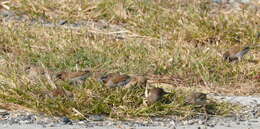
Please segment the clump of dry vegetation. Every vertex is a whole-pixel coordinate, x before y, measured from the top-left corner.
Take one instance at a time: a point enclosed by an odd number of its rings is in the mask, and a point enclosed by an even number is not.
[[[206,92],[220,92],[238,94],[250,94],[259,93],[259,63],[259,48],[252,49],[240,62],[232,63],[223,60],[222,55],[227,49],[235,45],[248,46],[259,45],[259,11],[252,7],[244,5],[240,11],[208,1],[198,0],[173,1],[169,0],[158,1],[138,0],[128,0],[122,1],[110,0],[77,1],[61,0],[22,0],[18,1],[11,1],[8,6],[18,15],[26,15],[28,19],[43,20],[55,23],[66,19],[69,23],[76,23],[80,21],[90,22],[94,25],[87,25],[76,28],[68,28],[61,26],[47,26],[20,21],[0,22],[0,97],[2,102],[9,102],[18,104],[53,115],[65,115],[76,118],[73,108],[84,114],[106,114],[111,117],[118,118],[145,116],[177,115],[187,117],[203,112],[200,108],[190,105],[185,105],[183,99],[189,91],[178,90],[173,87],[197,87],[203,89],[207,89]],[[87,68],[130,74],[137,74],[172,75],[179,78],[182,83],[171,83],[170,91],[174,94],[164,96],[165,100],[150,106],[143,106],[144,88],[125,89],[119,88],[114,89],[106,88],[101,84],[92,79],[85,81],[83,85],[75,86],[65,82],[60,84],[62,88],[73,93],[73,99],[65,96],[51,97],[44,93],[52,91],[52,84],[43,76],[32,80],[24,70],[29,65],[41,65],[53,71],[74,71]],[[209,102],[210,114],[222,115],[235,110],[231,105],[224,103]]]

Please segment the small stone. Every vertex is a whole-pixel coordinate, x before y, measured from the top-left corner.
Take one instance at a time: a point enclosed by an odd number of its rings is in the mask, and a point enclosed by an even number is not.
[[[25,121],[29,121],[33,122],[36,121],[36,116],[31,114],[32,115],[23,116],[21,119]]]
[[[72,121],[68,118],[67,117],[63,117],[62,120],[63,123],[66,124],[72,125]]]
[[[64,25],[68,23],[68,21],[67,20],[63,20],[59,22],[59,25]]]
[[[19,123],[19,121],[17,119],[13,118],[12,117],[9,121],[9,123],[10,125]]]
[[[85,121],[79,121],[78,124],[82,124],[81,125],[85,124]]]
[[[18,122],[20,123],[18,124],[31,124],[32,122],[28,120],[24,120],[23,122],[22,120]]]
[[[43,128],[46,128],[47,126],[45,124],[41,124]]]
[[[52,123],[48,126],[51,127],[58,127],[60,125],[56,123]]]
[[[260,121],[256,120],[252,119],[254,120],[249,120],[249,122],[252,122],[255,123]]]
[[[225,126],[227,127],[231,127],[230,123],[229,123]]]
[[[239,118],[239,121],[243,122],[241,121],[247,121],[243,118]]]
[[[0,109],[0,115],[5,116],[5,115],[9,115],[9,112],[8,111],[4,109]]]
[[[204,125],[204,121],[200,120],[199,119],[198,124],[202,125],[203,123]]]
[[[89,119],[95,121],[103,121],[105,118],[105,116],[103,115],[89,115]]]

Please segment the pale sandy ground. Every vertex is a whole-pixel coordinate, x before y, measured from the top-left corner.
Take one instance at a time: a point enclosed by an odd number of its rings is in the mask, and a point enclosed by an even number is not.
[[[238,125],[235,123],[229,123],[229,125],[218,125],[214,127],[210,127],[201,125],[194,125],[180,126],[175,128],[172,126],[167,127],[159,126],[154,127],[154,126],[141,127],[137,127],[119,126],[101,126],[91,127],[87,127],[76,125],[64,125],[57,127],[43,127],[42,125],[30,124],[20,124],[22,125],[16,124],[12,125],[4,124],[0,124],[0,129],[260,129],[260,119],[258,119],[258,122],[253,123],[251,122],[249,126],[247,122],[243,123],[240,123],[240,125]]]

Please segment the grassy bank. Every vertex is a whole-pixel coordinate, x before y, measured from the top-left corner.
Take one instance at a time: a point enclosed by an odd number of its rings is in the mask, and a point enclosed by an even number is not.
[[[18,15],[27,15],[29,19],[44,19],[54,23],[64,20],[73,23],[80,21],[90,21],[102,25],[86,26],[75,29],[69,29],[62,27],[47,27],[40,24],[31,24],[24,22],[0,22],[0,64],[0,74],[1,82],[0,96],[3,102],[11,102],[23,105],[27,107],[54,115],[64,115],[77,117],[71,109],[75,108],[83,114],[106,114],[112,117],[120,118],[142,116],[176,115],[187,117],[203,111],[199,108],[184,104],[183,98],[190,92],[173,88],[179,86],[202,90],[206,92],[212,92],[236,94],[252,94],[259,93],[259,81],[254,78],[260,74],[259,60],[260,56],[259,49],[252,49],[240,63],[230,63],[223,60],[222,55],[227,49],[235,45],[252,46],[259,44],[259,12],[245,4],[241,10],[237,10],[210,2],[200,1],[150,1],[128,0],[121,2],[112,0],[88,1],[81,2],[77,1],[39,0],[21,0],[8,3],[12,10]],[[44,92],[52,90],[50,85],[43,76],[35,80],[31,80],[23,69],[32,64],[38,65],[42,64],[49,69],[56,71],[75,71],[79,69],[91,68],[129,74],[141,74],[150,73],[158,75],[173,75],[179,78],[182,83],[172,84],[170,91],[174,93],[165,97],[165,101],[172,100],[171,104],[159,103],[148,107],[143,105],[144,89],[109,89],[92,80],[88,80],[81,86],[76,87],[64,82],[61,86],[75,94],[73,100],[62,96],[55,98],[43,96]],[[217,103],[213,102],[209,104],[212,114],[222,115],[234,110],[232,106],[224,103]]]

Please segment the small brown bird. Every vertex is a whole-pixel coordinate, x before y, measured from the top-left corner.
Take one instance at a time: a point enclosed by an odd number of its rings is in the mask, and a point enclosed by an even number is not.
[[[63,80],[64,81],[68,81],[71,83],[69,84],[78,85],[84,83],[84,82],[87,78],[91,76],[91,71],[87,70],[83,71],[73,72],[61,72],[56,75],[56,78],[59,79]]]
[[[131,81],[131,77],[127,75],[123,74],[122,75],[120,74],[112,73],[114,74],[110,74],[104,78],[103,79],[104,85],[111,88],[117,87],[121,87],[126,85]]]
[[[186,104],[199,105],[205,105],[207,100],[207,95],[203,93],[197,92],[193,92],[193,93],[185,98],[185,102]]]
[[[49,74],[52,79],[54,76],[54,72],[48,69],[44,69],[43,67],[33,65],[31,66],[26,67],[24,71],[27,73],[29,78],[34,80],[37,79],[38,79],[45,76],[45,74]]]
[[[230,62],[238,60],[241,60],[244,55],[250,50],[250,47],[247,46],[247,47],[242,48],[238,46],[237,46],[235,47],[234,47],[231,49],[227,51],[223,54],[224,60],[226,60]]]
[[[57,86],[56,88],[50,91],[48,90],[42,91],[38,91],[35,93],[39,95],[39,97],[43,97],[46,98],[46,97],[50,98],[54,98],[59,96],[64,97],[66,97],[72,99],[74,96],[75,95],[71,92],[63,88],[64,87]]]
[[[107,74],[101,73],[97,73],[97,76],[95,73],[94,77],[95,75],[95,79],[97,79],[97,81],[98,81],[105,84],[106,83],[113,77],[116,76],[121,75],[118,73],[111,73]]]
[[[137,75],[132,75],[131,78],[130,82],[125,86],[125,88],[129,88],[135,85],[136,85],[140,86],[144,88],[146,86],[147,82],[147,78],[145,76]]]
[[[166,94],[169,94],[162,89],[163,88],[152,88],[149,92],[147,98],[148,104],[152,104],[158,101]]]
[[[104,76],[99,77],[98,80],[103,83],[104,83],[104,85],[111,88],[118,87],[129,88],[135,85],[145,86],[145,85],[147,81],[147,80],[144,76],[136,75],[130,75],[115,73],[110,73]]]
[[[64,96],[69,98],[73,98],[74,97],[73,93],[63,88],[59,87],[56,88],[58,89],[54,89],[51,93],[50,96],[53,97]]]

